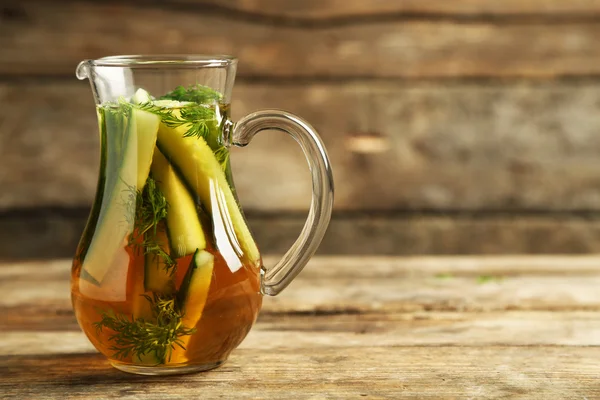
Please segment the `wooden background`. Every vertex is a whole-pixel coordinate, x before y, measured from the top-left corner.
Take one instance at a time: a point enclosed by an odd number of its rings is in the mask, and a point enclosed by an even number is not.
[[[96,184],[98,147],[92,98],[87,82],[78,82],[73,74],[79,60],[114,54],[151,53],[227,53],[239,56],[240,63],[233,104],[234,118],[262,108],[281,108],[302,115],[317,128],[329,149],[336,181],[335,213],[331,227],[320,252],[339,254],[589,253],[600,248],[600,1],[588,0],[286,0],[182,0],[72,1],[25,0],[0,4],[0,259],[71,256],[86,219]],[[309,200],[308,172],[299,149],[291,139],[267,132],[233,156],[237,188],[251,225],[264,252],[282,252],[292,242],[303,224]],[[370,153],[364,142],[377,145]]]

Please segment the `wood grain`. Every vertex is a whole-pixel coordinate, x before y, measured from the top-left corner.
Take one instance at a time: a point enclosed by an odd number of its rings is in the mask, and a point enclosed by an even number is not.
[[[600,50],[597,45],[600,27],[592,21],[547,24],[542,21],[500,24],[481,21],[458,23],[451,21],[378,21],[337,26],[324,25],[312,28],[271,24],[246,18],[235,18],[226,12],[204,13],[199,6],[196,11],[187,8],[156,6],[155,2],[142,7],[130,3],[66,2],[28,1],[17,4],[0,25],[0,74],[8,76],[71,76],[79,60],[114,54],[168,53],[226,53],[238,56],[240,60],[239,75],[249,77],[296,78],[300,77],[339,78],[373,77],[391,78],[521,77],[544,78],[568,75],[597,75],[600,71]]]
[[[517,254],[589,254],[600,253],[600,223],[595,216],[582,216],[563,214],[530,215],[526,213],[510,213],[488,214],[484,212],[464,215],[453,213],[445,215],[443,211],[437,215],[423,214],[418,212],[399,214],[393,212],[347,214],[335,214],[319,250],[321,254],[354,255],[397,255]],[[285,253],[298,235],[305,221],[305,215],[288,216],[284,215],[256,216],[250,214],[249,222],[260,248],[267,252]]]
[[[493,214],[481,213],[468,214],[442,213],[435,214],[383,212],[379,213],[335,214],[317,253],[324,254],[353,255],[494,254],[581,254],[600,253],[600,221],[593,215],[546,214],[508,213]],[[73,257],[89,213],[89,209],[30,209],[0,214],[0,261]],[[251,211],[246,216],[254,237],[262,252],[282,254],[288,250],[298,236],[305,222],[306,215],[302,213],[257,214]]]
[[[262,108],[283,108],[302,116],[313,124],[320,133],[329,151],[336,181],[336,210],[556,210],[560,211],[598,210],[600,195],[598,157],[600,150],[600,85],[594,82],[571,83],[557,82],[482,86],[473,84],[439,85],[416,83],[289,84],[281,86],[241,83],[235,88],[232,107],[235,119]],[[90,206],[95,191],[99,150],[94,106],[89,88],[79,82],[16,82],[0,84],[0,157],[5,167],[0,170],[0,209],[48,206],[75,207]],[[266,133],[258,135],[250,147],[234,151],[232,157],[237,188],[246,211],[305,211],[309,203],[310,183],[305,161],[296,143],[283,134]],[[365,136],[370,132],[377,132],[384,147],[378,152],[363,152],[353,139],[357,134]],[[28,99],[25,106],[17,98]]]
[[[571,398],[594,398],[600,395],[600,386],[597,381],[599,350],[595,348],[515,347],[468,348],[458,347],[433,347],[387,348],[376,347],[357,349],[321,349],[318,354],[300,354],[294,349],[277,349],[276,353],[241,349],[221,369],[203,374],[171,378],[134,377],[115,371],[96,354],[11,357],[1,361],[8,369],[10,375],[1,377],[0,386],[11,399],[32,396],[42,399],[66,398],[75,399],[100,396],[104,399],[134,399],[145,395],[155,398],[177,399],[196,398],[201,392],[203,399],[229,398],[250,399],[292,398],[297,399],[344,399],[365,397],[372,399],[420,399],[427,397],[447,399],[464,398],[494,398],[511,396],[526,399]],[[302,376],[302,385],[297,381]]]
[[[76,399],[83,398],[197,398],[200,389],[204,399],[228,397],[245,399],[278,398],[310,399],[387,398],[490,398],[507,397],[528,399],[569,398],[595,398],[600,396],[600,386],[597,382],[600,328],[600,297],[596,289],[600,283],[600,257],[509,257],[316,257],[290,287],[279,297],[266,299],[263,311],[251,334],[225,365],[209,373],[167,378],[131,376],[112,369],[77,328],[70,307],[68,288],[69,263],[64,261],[0,264],[0,311],[4,317],[0,322],[0,387],[4,398]],[[266,264],[272,264],[277,257],[266,257]],[[494,276],[492,280],[481,281],[481,276]],[[398,299],[402,297],[404,306],[398,307]]]
[[[281,314],[292,313],[307,315],[314,312],[318,315],[353,313],[474,312],[529,311],[600,311],[600,259],[596,256],[559,256],[417,257],[352,257],[324,256],[313,259],[302,273],[283,295],[265,301],[264,312]],[[45,309],[46,305],[58,305],[61,313],[69,311],[69,262],[63,261],[4,264],[0,271],[0,291],[7,294],[0,301],[2,307],[24,306]],[[266,257],[265,266],[273,265],[277,257]]]
[[[477,17],[492,16],[508,16],[512,17],[527,15],[550,16],[562,16],[571,14],[596,15],[600,10],[600,3],[596,0],[572,0],[568,1],[556,0],[530,0],[525,2],[520,0],[488,1],[472,0],[456,0],[452,1],[442,0],[373,0],[366,2],[362,0],[295,0],[289,1],[269,0],[171,0],[170,3],[190,4],[204,7],[209,4],[228,10],[249,13],[253,16],[262,15],[293,18],[301,20],[334,22],[342,18],[355,19],[378,16],[390,16],[417,15],[426,18],[430,16],[473,16]]]
[[[260,316],[256,326],[240,348],[271,350],[275,348],[297,349],[346,348],[424,346],[488,346],[509,345],[513,346],[574,345],[598,346],[600,333],[599,312],[549,311],[518,311],[482,313],[429,311],[400,314],[377,313],[373,314],[349,314],[309,313],[298,315],[291,313],[273,313],[266,309]],[[61,307],[59,317],[53,312],[32,313],[30,308],[16,307],[2,310],[6,319],[0,323],[0,355],[32,355],[58,352],[84,353],[93,351],[93,347],[79,329],[72,312],[67,317]]]

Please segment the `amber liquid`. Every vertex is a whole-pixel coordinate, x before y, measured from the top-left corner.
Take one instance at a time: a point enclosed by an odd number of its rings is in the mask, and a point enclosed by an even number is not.
[[[102,202],[110,188],[111,161],[116,159],[112,152],[120,145],[119,137],[125,133],[100,122],[101,165],[96,197],[86,229],[83,234],[72,268],[72,301],[76,317],[82,329],[94,346],[114,364],[143,366],[152,365],[161,367],[206,365],[219,363],[225,360],[231,351],[241,343],[255,321],[262,302],[260,290],[260,260],[249,262],[236,245],[238,239],[214,227],[227,225],[227,215],[216,213],[210,216],[206,211],[200,211],[202,204],[197,204],[206,242],[205,250],[213,255],[214,261],[207,297],[204,306],[194,304],[190,306],[202,308],[200,316],[192,325],[185,327],[195,332],[184,336],[185,348],[174,346],[166,359],[160,361],[144,359],[133,353],[118,355],[119,344],[115,339],[120,333],[104,326],[99,331],[96,326],[107,312],[135,322],[136,309],[145,295],[152,297],[153,292],[145,289],[144,275],[146,256],[143,248],[131,241],[132,233],[117,243],[115,255],[107,253],[106,272],[100,283],[86,274],[86,255],[94,239],[94,234],[100,229],[108,229],[98,221],[102,208],[108,206]],[[176,266],[168,279],[173,281],[175,295],[179,292],[193,258],[193,248],[188,255],[176,259]],[[123,208],[123,214],[118,221],[134,218],[134,209]],[[224,171],[231,190],[235,194],[228,163]],[[227,108],[223,107],[222,115],[226,117]],[[107,226],[113,231],[119,231],[113,226]]]
[[[259,271],[254,267],[246,265],[232,273],[222,256],[216,250],[209,250],[215,257],[214,269],[207,300],[201,318],[195,327],[196,331],[191,337],[185,351],[186,364],[210,364],[224,361],[232,350],[238,346],[245,337],[255,321],[262,302],[259,287]],[[113,362],[139,364],[138,360],[132,356],[125,358],[114,358],[113,341],[109,338],[116,333],[105,328],[99,333],[93,324],[101,319],[100,312],[108,310],[130,316],[134,314],[134,297],[139,295],[135,288],[140,284],[139,280],[143,278],[144,256],[137,254],[136,250],[128,248],[129,259],[122,265],[115,265],[110,268],[125,270],[117,275],[126,276],[126,297],[124,301],[104,301],[82,294],[81,285],[85,285],[88,294],[95,289],[100,297],[111,288],[99,286],[95,288],[80,277],[81,265],[76,259],[72,273],[72,300],[77,319],[81,327],[95,347]],[[191,255],[179,259],[175,278],[176,288],[180,286],[191,260]],[[174,352],[183,352],[181,348],[176,348]],[[108,281],[106,285],[114,284]]]

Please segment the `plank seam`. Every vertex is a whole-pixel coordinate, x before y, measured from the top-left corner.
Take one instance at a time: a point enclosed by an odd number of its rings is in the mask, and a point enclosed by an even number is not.
[[[259,85],[271,85],[293,87],[301,87],[313,84],[343,85],[350,84],[391,84],[406,85],[406,87],[425,85],[438,85],[442,83],[447,86],[480,85],[502,87],[509,85],[585,84],[596,84],[600,82],[600,73],[572,74],[563,74],[543,75],[535,76],[514,74],[501,76],[495,75],[468,75],[415,77],[405,76],[340,75],[267,75],[245,74],[242,70],[236,77],[236,84]],[[13,85],[24,84],[30,85],[37,84],[77,83],[74,73],[59,72],[55,74],[35,73],[14,73],[0,72],[0,84],[9,84]],[[80,81],[81,86],[87,84]]]
[[[501,218],[516,219],[526,217],[578,219],[600,220],[600,210],[562,210],[540,209],[480,209],[472,210],[450,209],[431,209],[421,208],[407,209],[375,210],[346,210],[334,211],[333,218],[338,219],[387,219],[391,218],[406,219],[437,217],[445,217],[468,220],[490,219]],[[38,207],[19,207],[4,209],[0,209],[0,220],[29,220],[52,217],[71,219],[87,218],[90,208],[82,206],[40,206]],[[306,212],[293,210],[263,211],[249,209],[245,213],[248,218],[267,220],[287,219],[292,220],[306,218]]]
[[[339,27],[384,23],[437,22],[446,22],[458,24],[518,25],[542,24],[549,25],[557,25],[591,23],[598,23],[600,19],[600,13],[582,13],[574,12],[550,14],[538,13],[506,13],[478,12],[472,13],[428,11],[405,11],[385,12],[367,15],[355,15],[349,14],[323,18],[297,17],[288,15],[263,13],[202,1],[194,3],[183,1],[166,2],[159,0],[146,0],[137,2],[126,3],[125,6],[132,7],[142,5],[159,9],[168,9],[172,11],[174,7],[183,12],[200,12],[204,15],[221,17],[250,23],[276,27],[283,27],[308,30],[321,30]],[[16,19],[22,14],[17,6],[4,6],[2,15],[7,19],[14,15]],[[98,3],[94,0],[61,0],[60,3]],[[114,0],[104,0],[102,5],[123,5],[124,1]]]

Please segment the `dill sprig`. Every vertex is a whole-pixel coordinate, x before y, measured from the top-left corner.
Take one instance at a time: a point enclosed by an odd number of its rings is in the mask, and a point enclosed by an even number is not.
[[[218,91],[203,85],[197,84],[196,85],[192,85],[187,88],[182,86],[178,86],[172,91],[159,98],[162,99],[193,102],[198,104],[215,103],[221,102],[224,96]]]
[[[101,315],[101,320],[94,323],[97,335],[101,333],[104,327],[115,332],[108,338],[115,343],[110,349],[114,352],[113,356],[118,359],[124,359],[130,355],[141,360],[145,356],[153,356],[159,365],[170,361],[172,352],[177,346],[185,350],[184,342],[180,338],[195,333],[196,329],[183,326],[182,321],[183,316],[178,310],[175,298],[153,294],[153,296],[144,296],[152,305],[153,321],[149,321],[142,318],[135,319],[124,314],[117,314],[112,309],[107,311],[97,310]]]
[[[137,194],[136,201],[136,213],[135,217],[136,221],[136,227],[140,235],[149,232],[154,236],[156,234],[158,223],[162,220],[166,218],[168,205],[167,200],[152,177],[148,177],[146,183],[142,192]]]
[[[178,108],[167,108],[158,106],[150,102],[146,103],[136,104],[131,105],[131,106],[144,111],[152,113],[160,117],[162,123],[171,128],[185,127],[186,131],[183,136],[186,137],[200,137],[207,140],[210,130],[210,124],[216,123],[216,115],[214,110],[205,106],[196,104],[185,104]],[[178,113],[174,112],[178,109]]]
[[[190,102],[195,104],[190,106],[186,106],[180,109],[180,117],[174,121],[172,119],[162,120],[169,127],[175,128],[182,125],[181,122],[188,125],[188,129],[183,137],[201,137],[207,140],[210,133],[209,123],[216,123],[216,114],[214,109],[209,106],[214,105],[218,105],[223,99],[223,95],[219,92],[207,86],[196,84],[188,87],[178,86],[173,90],[160,97],[161,100],[173,100],[181,102]]]
[[[172,274],[176,271],[177,262],[155,241],[146,239],[142,244],[145,250],[144,255],[153,254],[158,257],[162,258],[164,265],[164,269]]]
[[[176,267],[177,263],[157,241],[157,232],[159,224],[166,218],[168,210],[168,204],[165,197],[158,187],[155,180],[150,176],[146,182],[143,191],[137,191],[135,187],[129,187],[129,203],[135,205],[135,210],[132,214],[134,219],[134,229],[129,240],[129,244],[143,249],[145,255],[154,254],[162,259],[164,263],[164,268],[168,271],[174,272]]]
[[[164,100],[172,100],[183,102],[181,106],[172,108],[160,106],[151,101],[142,103],[132,103],[123,97],[114,102],[107,103],[102,107],[109,112],[121,116],[126,121],[134,108],[155,114],[160,117],[162,123],[171,128],[185,127],[184,137],[198,137],[210,142],[211,129],[217,129],[218,123],[215,107],[224,99],[222,94],[208,87],[200,85],[193,85],[187,88],[179,86],[159,99]]]
[[[217,160],[219,163],[223,171],[225,171],[227,167],[229,160],[229,151],[226,146],[222,146],[220,147],[214,151],[214,155]]]
[[[200,137],[208,141],[208,138],[211,132],[211,126],[216,126],[217,122],[216,113],[214,109],[205,104],[187,103],[175,108],[164,107],[157,105],[152,102],[148,102],[137,104],[130,103],[124,97],[115,102],[110,102],[103,105],[103,109],[107,112],[119,117],[121,121],[127,122],[133,109],[137,109],[151,113],[160,117],[162,123],[171,128],[186,127],[184,137]]]

